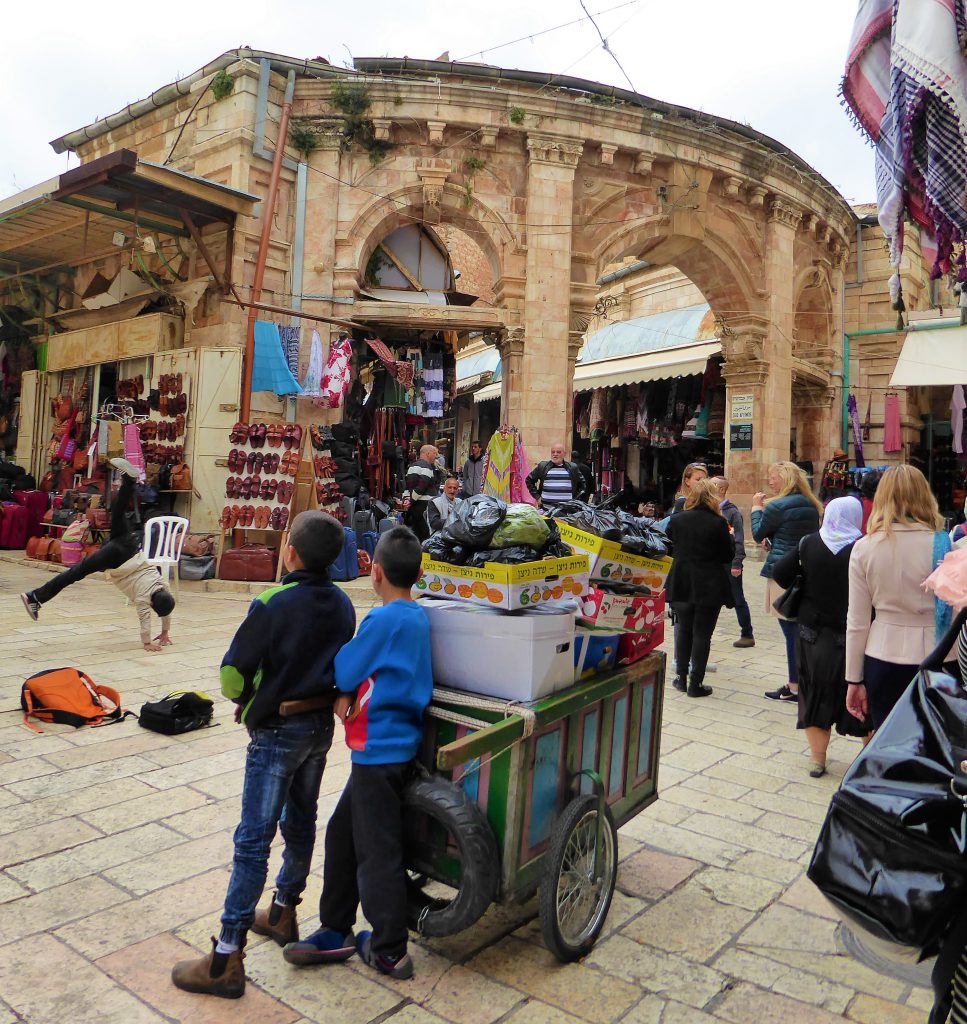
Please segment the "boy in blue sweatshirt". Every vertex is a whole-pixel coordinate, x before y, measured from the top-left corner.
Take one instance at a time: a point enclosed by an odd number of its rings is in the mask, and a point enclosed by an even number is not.
[[[343,528],[333,517],[318,511],[305,511],[295,518],[282,556],[289,571],[280,584],[255,598],[221,665],[221,692],[237,704],[236,717],[249,731],[240,823],[234,834],[235,851],[219,939],[208,956],[176,964],[172,972],[173,983],[182,990],[238,999],[245,991],[243,952],[248,929],[271,937],[281,945],[299,938],[295,910],[306,884],[315,838],[318,795],[334,728],[334,705],[339,695],[335,685],[334,661],[339,649],[353,637],[356,616],[349,597],[330,581],[329,567],[345,546]],[[274,899],[269,909],[255,912],[266,881],[270,846],[279,824],[286,844]]]
[[[381,973],[401,980],[413,977],[413,962],[407,953],[406,888],[403,854],[403,792],[408,767],[421,744],[424,712],[432,694],[429,624],[424,612],[410,597],[421,570],[421,543],[410,529],[401,526],[389,530],[379,541],[373,557],[372,585],[383,605],[369,612],[355,638],[336,655],[336,687],[345,695],[336,702],[336,713],[345,721],[347,743],[353,751],[350,778],[328,824],[325,842],[324,886],[320,904],[320,929],[305,940],[286,945],[283,955],[288,962],[302,966],[346,960],[356,951],[364,962]],[[354,936],[353,929],[359,904],[373,929]]]

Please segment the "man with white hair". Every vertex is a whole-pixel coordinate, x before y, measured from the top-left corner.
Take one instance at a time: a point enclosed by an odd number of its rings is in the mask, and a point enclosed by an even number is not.
[[[551,446],[550,459],[540,462],[529,475],[526,480],[526,486],[534,498],[538,500],[542,508],[549,509],[572,499],[584,499],[587,493],[587,486],[583,475],[578,467],[572,462],[566,461],[564,456],[565,450],[563,443],[557,442]]]
[[[440,455],[438,449],[433,444],[424,444],[419,451],[419,458],[408,467],[405,481],[409,496],[409,506],[406,513],[406,522],[421,541],[426,540],[430,533],[427,517],[428,504],[439,492],[439,479],[436,461]]]

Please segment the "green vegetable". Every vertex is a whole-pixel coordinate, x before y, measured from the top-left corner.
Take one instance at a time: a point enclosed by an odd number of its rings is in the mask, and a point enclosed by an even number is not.
[[[489,547],[494,548],[502,548],[519,545],[528,545],[539,549],[547,542],[550,532],[548,525],[539,511],[530,505],[521,503],[507,505],[507,515],[494,534]]]

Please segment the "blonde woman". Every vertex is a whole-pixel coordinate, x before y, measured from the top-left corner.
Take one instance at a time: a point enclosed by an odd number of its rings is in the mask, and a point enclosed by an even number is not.
[[[689,463],[684,469],[681,483],[678,494],[674,502],[671,514],[673,516],[679,513],[684,509],[686,501],[694,485],[700,481],[708,478],[708,470],[706,465],[702,463]]]
[[[920,586],[950,547],[938,506],[924,475],[913,466],[899,465],[885,471],[876,492],[865,536],[854,545],[849,568],[849,598],[846,639],[847,708],[856,718],[870,717],[874,728],[879,728],[916,673],[920,662],[937,644],[937,608],[934,597]]]
[[[797,624],[780,616],[773,607],[774,600],[782,593],[782,588],[772,579],[775,564],[789,552],[796,549],[802,538],[819,530],[823,507],[811,488],[806,474],[794,462],[782,461],[770,466],[767,479],[772,496],[759,492],[754,495],[751,513],[752,536],[759,544],[768,541],[768,554],[760,574],[767,579],[766,611],[778,619],[785,641],[788,675],[788,683],[773,691],[766,691],[765,698],[795,703],[798,699]]]
[[[676,616],[677,624],[675,651],[677,675],[673,682],[674,687],[695,698],[709,696],[713,690],[704,684],[712,634],[722,607],[733,607],[729,571],[734,553],[734,546],[729,526],[721,513],[718,489],[709,479],[702,479],[691,486],[682,511],[669,522],[667,532],[674,544],[674,560],[666,584],[666,596]]]

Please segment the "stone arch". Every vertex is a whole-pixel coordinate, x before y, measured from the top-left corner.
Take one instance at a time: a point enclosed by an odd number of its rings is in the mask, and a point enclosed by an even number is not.
[[[832,288],[828,275],[820,265],[812,264],[798,271],[795,278],[794,287],[793,355],[808,361],[822,364],[828,361],[828,356],[834,331],[834,305]]]
[[[350,248],[342,269],[361,271],[375,248],[385,236],[400,226],[415,222],[433,224],[433,220],[425,216],[428,209],[422,185],[415,184],[402,187],[373,200],[356,217],[344,236]],[[468,205],[466,191],[448,183],[443,187],[438,204],[431,208],[439,212],[439,222],[453,224],[471,238],[482,250],[488,262],[494,282],[499,281],[505,272],[508,249],[516,248],[517,242],[513,232],[501,216],[474,195]]]

